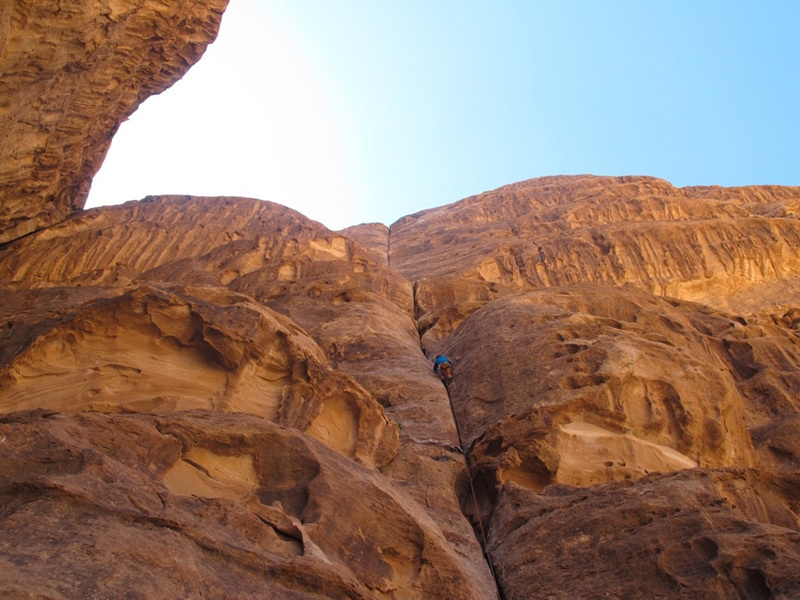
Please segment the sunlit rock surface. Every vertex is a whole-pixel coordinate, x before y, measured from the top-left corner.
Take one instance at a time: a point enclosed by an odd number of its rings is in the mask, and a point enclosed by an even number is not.
[[[2,413],[42,408],[66,411],[137,412],[163,413],[199,409],[248,413],[303,430],[348,457],[370,464],[387,462],[397,450],[397,428],[387,420],[379,403],[353,380],[329,367],[319,347],[288,319],[243,297],[198,289],[180,295],[145,287],[113,299],[84,306],[25,347],[0,372],[3,389]]]
[[[496,301],[473,313],[449,339],[444,351],[458,362],[460,377],[451,386],[464,443],[475,449],[477,465],[486,460],[498,461],[498,476],[539,490],[552,482],[583,486],[621,479],[637,478],[652,472],[698,467],[751,466],[753,450],[744,419],[745,403],[723,358],[691,322],[693,306],[681,304],[674,305],[634,288],[617,289],[611,300],[606,289],[588,284],[522,294]]]
[[[470,598],[527,597],[623,597],[791,597],[798,587],[798,451],[800,370],[799,307],[773,293],[759,311],[732,313],[700,303],[657,295],[642,287],[591,280],[568,285],[495,289],[465,276],[439,288],[435,278],[411,280],[393,260],[381,260],[381,229],[371,225],[335,233],[283,206],[250,199],[171,196],[83,212],[0,248],[3,294],[0,408],[4,430],[0,457],[9,531],[35,530],[22,546],[5,543],[1,557],[11,565],[25,557],[50,556],[47,578],[31,567],[3,577],[4,590],[108,596],[132,588],[147,544],[165,544],[193,557],[188,564],[162,555],[145,561],[158,576],[146,583],[147,596],[172,597],[220,586],[219,597],[264,593],[280,597]],[[74,551],[48,555],[48,528],[53,521],[76,522],[103,552],[87,549],[89,541],[64,535],[52,543]],[[457,365],[448,393],[430,370],[434,353],[445,352]],[[107,512],[119,493],[144,513]],[[83,491],[80,512],[61,478],[66,473]],[[395,224],[385,248],[412,246]],[[86,464],[116,465],[125,450],[125,477]],[[228,549],[224,560],[203,550],[221,544]],[[101,561],[120,575],[79,566]],[[245,575],[233,577],[219,565],[230,561]],[[311,503],[310,480],[327,491]],[[430,271],[443,269],[449,255],[442,251]],[[460,289],[478,291],[466,300],[450,295]],[[276,456],[277,473],[265,468],[266,455]],[[130,552],[138,561],[107,558]],[[227,514],[221,522],[196,515]]]
[[[740,315],[769,308],[781,311],[795,304],[800,291],[800,188],[765,186],[745,188],[675,188],[665,181],[649,177],[605,177],[577,176],[544,178],[517,183],[445,206],[402,218],[392,226],[390,263],[395,270],[418,282],[418,302],[431,338],[446,335],[476,304],[521,291],[590,282],[616,286],[630,284],[654,294],[699,302]]]
[[[153,197],[115,207],[81,211],[85,193],[119,123],[147,96],[175,82],[213,38],[225,3],[12,3],[0,11],[3,73],[0,175],[0,596],[12,598],[271,598],[288,599],[793,598],[800,596],[800,188],[678,188],[652,177],[554,177],[522,182],[402,219],[391,226],[364,223],[337,232],[275,203],[243,198]],[[432,372],[431,359],[441,351],[454,361],[455,377],[447,390]]]

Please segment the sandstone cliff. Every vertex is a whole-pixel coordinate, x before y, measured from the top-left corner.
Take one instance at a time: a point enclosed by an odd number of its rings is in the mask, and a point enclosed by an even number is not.
[[[120,206],[81,211],[86,189],[118,124],[143,98],[175,81],[213,38],[224,3],[141,2],[10,4],[2,10],[4,83],[0,103],[8,113],[2,135],[0,198],[0,496],[0,596],[12,598],[467,598],[792,598],[800,596],[800,224],[800,187],[682,188],[648,177],[554,177],[522,182],[383,225],[366,223],[336,233],[279,204],[244,198],[152,197]],[[431,371],[431,358],[440,351],[454,359],[456,376],[446,389]]]

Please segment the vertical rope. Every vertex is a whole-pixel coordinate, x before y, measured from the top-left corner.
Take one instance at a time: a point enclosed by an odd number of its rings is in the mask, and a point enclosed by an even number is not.
[[[457,434],[460,449],[464,458],[467,471],[470,489],[472,497],[481,538],[484,556],[488,565],[500,599],[505,598],[498,580],[489,551],[487,537],[482,522],[481,515],[473,482],[473,477],[470,463],[470,459],[464,448],[460,429],[449,388],[449,380],[443,380]]]

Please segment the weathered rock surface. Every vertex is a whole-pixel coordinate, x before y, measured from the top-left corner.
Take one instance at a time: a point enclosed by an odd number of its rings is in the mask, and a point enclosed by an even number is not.
[[[480,598],[461,560],[428,516],[400,489],[375,470],[359,466],[297,432],[249,415],[198,411],[165,416],[147,415],[61,414],[39,411],[0,418],[3,459],[0,465],[3,498],[0,584],[4,597],[107,598],[125,596],[147,598],[251,597],[290,598]]]
[[[604,485],[588,489],[554,485],[537,494],[510,482],[504,485],[491,526],[490,551],[498,564],[498,576],[509,600],[537,597],[558,599],[587,598],[679,598],[684,599],[739,598],[743,599],[794,598],[800,595],[800,581],[796,574],[798,559],[797,503],[787,506],[786,497],[797,497],[797,481],[787,488],[752,470],[682,471],[667,475],[651,475],[638,481]]]
[[[489,532],[489,551],[507,598],[696,597],[794,597],[799,580],[786,574],[798,565],[797,446],[796,441],[800,393],[800,341],[797,334],[797,188],[679,189],[649,178],[599,178],[577,177],[525,182],[406,218],[392,226],[390,265],[416,281],[416,309],[423,345],[430,356],[441,351],[455,360],[458,375],[449,388],[479,503],[464,499],[464,509]],[[721,496],[735,512],[711,519],[705,515],[705,502],[722,502],[708,490],[708,476],[735,488]],[[656,516],[639,494],[664,494],[673,512]],[[678,472],[683,483],[677,488],[652,474]],[[710,255],[718,258],[711,270],[699,275],[694,265],[708,264]],[[668,250],[682,244],[681,269]],[[759,540],[774,533],[776,548],[768,550]],[[659,521],[655,540],[648,537],[654,517]],[[741,264],[771,265],[747,272]],[[652,482],[652,491],[641,491],[642,479]]]
[[[352,226],[342,230],[341,233],[347,237],[356,241],[371,252],[370,256],[376,262],[380,264],[388,265],[389,255],[389,228],[385,225],[381,223],[370,223]]]
[[[187,1],[141,0],[39,0],[35,2],[7,0],[0,9],[0,77],[4,83],[0,101],[0,244],[57,222],[84,206],[92,178],[100,167],[118,126],[148,97],[173,85],[202,55],[206,46],[215,39],[228,0]]]
[[[41,408],[65,411],[136,412],[165,413],[202,408],[247,413],[303,430],[344,455],[367,464],[384,465],[397,451],[397,432],[373,397],[341,372],[329,369],[320,348],[288,319],[243,297],[198,288],[181,295],[144,287],[123,296],[82,307],[23,348],[0,371],[3,402],[0,413]]]
[[[794,305],[800,290],[800,222],[797,218],[800,188],[762,186],[749,188],[675,188],[665,181],[649,177],[603,177],[577,176],[543,178],[514,184],[443,207],[404,217],[392,226],[390,263],[396,271],[418,282],[418,301],[430,337],[442,338],[478,303],[521,291],[587,282],[617,285],[631,284],[655,294],[699,302],[741,315],[765,309],[784,310]]]
[[[497,462],[499,484],[508,479],[538,491],[553,482],[584,486],[660,472],[698,467],[752,466],[754,453],[744,419],[745,406],[735,380],[707,336],[703,336],[691,322],[692,308],[673,304],[636,289],[622,287],[612,295],[592,284],[526,293],[496,301],[473,313],[450,338],[443,350],[458,363],[460,376],[450,387],[465,445],[472,447],[476,467],[485,461]],[[486,354],[493,356],[493,366],[487,373]]]
[[[406,494],[423,529],[446,542],[447,555],[457,561],[459,574],[445,577],[434,587],[420,583],[411,563],[401,585],[358,579],[370,595],[401,598],[455,597],[488,598],[495,596],[495,585],[471,526],[461,510],[457,489],[465,467],[445,390],[434,376],[418,342],[411,283],[370,258],[369,250],[279,205],[247,199],[164,197],[78,214],[57,225],[8,244],[0,252],[8,302],[4,308],[5,337],[0,404],[5,412],[43,408],[47,410],[158,413],[164,420],[187,411],[210,410],[218,414],[246,414],[286,426],[363,465]],[[224,483],[203,482],[201,488],[250,489],[252,476],[243,477],[240,462],[234,462]],[[449,569],[423,543],[415,560],[444,575]],[[344,526],[369,536],[369,527],[343,514]],[[196,473],[183,467],[166,481],[196,480]],[[316,591],[325,597],[341,597],[321,578]],[[202,453],[188,458],[211,473]],[[358,475],[342,475],[342,486]],[[357,560],[375,562],[371,556],[358,556]]]
[[[13,2],[0,10],[0,111],[0,363],[0,596],[12,598],[380,598],[384,599],[661,598],[795,598],[800,585],[800,187],[682,188],[648,177],[554,177],[522,182],[402,219],[390,227],[364,223],[335,233],[285,206],[243,198],[152,197],[115,207],[80,212],[90,182],[118,125],[144,98],[178,79],[214,37],[225,2],[82,1],[75,4]],[[454,359],[456,376],[446,390],[431,371],[431,358],[439,351]]]
[[[165,197],[80,213],[0,248],[4,292],[0,404],[7,432],[0,457],[10,530],[37,529],[22,552],[7,544],[1,555],[10,565],[46,553],[49,522],[95,523],[90,540],[60,536],[68,555],[102,560],[84,548],[105,546],[104,556],[148,554],[136,545],[165,543],[191,558],[199,579],[173,562],[149,559],[153,572],[174,574],[171,580],[152,579],[145,595],[164,598],[219,587],[218,596],[267,592],[282,597],[490,598],[497,592],[479,541],[485,535],[492,568],[505,597],[791,597],[798,585],[797,506],[800,357],[797,308],[733,316],[702,304],[655,296],[644,288],[595,282],[515,291],[503,289],[465,302],[447,295],[455,288],[406,279],[381,261],[373,225],[350,232],[360,243],[276,204],[247,199]],[[134,455],[125,464],[140,474],[121,477],[124,495],[161,498],[161,508],[139,517],[106,515],[111,475],[82,467],[79,479],[89,489],[77,515],[73,492],[39,480],[33,460],[69,470],[67,456],[89,456],[103,464],[118,461],[120,448],[162,448],[153,431],[182,440],[167,462]],[[107,561],[121,576],[78,568],[81,559],[50,560],[54,576],[37,580],[33,569],[18,571],[2,583],[10,594],[29,588],[66,596],[87,591],[106,598],[134,587],[133,562]],[[290,461],[306,460],[297,443],[352,466],[330,468],[324,493],[338,486],[376,502],[354,512],[352,498],[334,496],[330,511],[348,506],[314,529],[308,525],[302,469]],[[421,348],[453,357],[457,375],[450,388],[456,418]],[[410,521],[399,528],[374,533],[374,519],[392,521],[399,500]],[[263,474],[264,455],[281,456],[280,482]],[[235,564],[236,578],[223,571],[215,544],[231,545],[238,544],[222,561]],[[31,450],[16,442],[32,427],[43,430]],[[232,514],[213,526],[195,515]],[[69,431],[71,451],[64,451],[62,427]],[[141,469],[156,478],[143,488]],[[620,566],[633,560],[638,578]],[[108,434],[117,441],[102,446],[95,442]],[[271,528],[270,541],[254,527]],[[411,244],[401,237],[386,248]]]

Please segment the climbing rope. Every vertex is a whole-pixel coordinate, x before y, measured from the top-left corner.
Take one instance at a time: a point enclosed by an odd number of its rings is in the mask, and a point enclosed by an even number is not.
[[[450,406],[453,419],[456,429],[460,449],[465,461],[471,493],[475,510],[476,518],[482,541],[483,553],[496,586],[499,598],[504,598],[497,576],[494,569],[492,560],[489,553],[487,537],[483,525],[481,515],[473,482],[473,476],[469,457],[464,448],[460,429],[449,388],[450,380],[443,379],[444,385]]]

